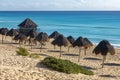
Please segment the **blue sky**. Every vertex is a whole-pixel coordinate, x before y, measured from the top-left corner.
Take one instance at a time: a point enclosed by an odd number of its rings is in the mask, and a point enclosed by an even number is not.
[[[39,10],[120,10],[120,0],[0,0],[0,10],[36,10],[34,11]]]

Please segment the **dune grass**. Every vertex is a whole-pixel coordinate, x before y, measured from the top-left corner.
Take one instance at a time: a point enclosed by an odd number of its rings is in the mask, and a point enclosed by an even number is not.
[[[47,57],[41,62],[48,67],[48,68],[62,72],[70,74],[72,73],[75,74],[82,73],[88,75],[93,75],[95,74],[91,71],[84,68],[79,65],[68,60],[56,59],[58,58],[51,57]]]
[[[39,59],[41,57],[36,53],[31,53],[29,56],[30,58]]]
[[[36,53],[29,53],[27,49],[21,47],[17,50],[19,51],[16,51],[18,55],[25,56],[27,56],[31,58],[38,59],[41,57]]]
[[[27,56],[29,55],[29,51],[28,53],[27,49],[20,47],[18,51],[16,51],[18,55]]]

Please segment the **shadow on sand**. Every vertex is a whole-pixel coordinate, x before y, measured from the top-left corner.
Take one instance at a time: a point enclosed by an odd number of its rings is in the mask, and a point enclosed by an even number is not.
[[[49,49],[47,48],[34,48],[33,46],[33,49]]]
[[[80,56],[77,54],[72,54],[66,53],[68,54],[63,54],[61,55],[72,56]]]
[[[18,44],[19,46],[19,43],[11,42],[5,42],[2,44]]]
[[[104,65],[109,66],[120,66],[120,64],[116,63],[104,63]]]
[[[94,68],[87,66],[82,66],[83,68],[91,70],[96,70],[96,68]]]
[[[98,58],[86,57],[88,58],[83,58],[86,60],[103,60]]]
[[[60,52],[58,53],[62,52],[63,53],[65,51],[55,50],[48,50],[48,52]]]
[[[49,55],[43,54],[39,54],[38,55],[43,56],[47,56]]]
[[[36,67],[41,68],[48,68],[41,62],[40,62],[36,64]]]
[[[116,78],[116,76],[108,75],[98,75],[101,77],[113,78]]]

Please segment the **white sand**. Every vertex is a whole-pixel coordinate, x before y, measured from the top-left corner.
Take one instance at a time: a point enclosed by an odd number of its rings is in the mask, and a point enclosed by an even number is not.
[[[20,56],[16,55],[16,51],[18,46],[20,45],[16,44],[10,44],[10,40],[11,41],[9,37],[8,36],[4,43],[6,44],[1,44],[1,40],[0,41],[0,80],[120,80],[120,49],[116,49],[116,54],[113,56],[112,57],[109,53],[105,62],[106,64],[103,69],[102,67],[101,69],[102,57],[101,55],[97,55],[93,54],[92,53],[93,48],[89,49],[86,56],[85,57],[82,50],[80,62],[76,61],[78,60],[78,49],[72,48],[71,47],[70,52],[67,52],[67,48],[61,48],[66,52],[61,53],[63,54],[61,58],[64,59],[70,60],[78,64],[86,67],[93,71],[96,74],[92,76],[81,74],[82,73],[76,74],[67,74],[55,71],[45,68],[45,66],[39,63],[47,56],[53,56],[59,58],[59,52],[55,51],[49,41],[46,46],[43,47],[46,49],[42,49],[42,51],[41,53],[39,49],[35,49],[40,47],[36,46],[33,47],[36,48],[31,50],[29,46],[25,46],[29,51],[31,53],[36,53],[40,54],[40,60],[38,59],[34,59],[27,57]],[[58,46],[56,50],[59,50],[59,48]],[[0,39],[1,39],[1,35],[0,34]]]

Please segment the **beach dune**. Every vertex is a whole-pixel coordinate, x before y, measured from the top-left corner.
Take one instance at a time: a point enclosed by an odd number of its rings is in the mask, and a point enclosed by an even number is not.
[[[120,80],[120,49],[117,48],[115,49],[116,51],[115,55],[111,56],[112,55],[108,54],[106,60],[104,64],[105,65],[103,69],[102,67],[101,69],[102,57],[103,56],[99,55],[92,54],[92,50],[94,49],[94,46],[91,48],[87,50],[87,55],[85,56],[83,51],[82,50],[80,60],[78,63],[78,49],[76,48],[71,48],[69,52],[67,52],[68,48],[66,47],[62,47],[62,50],[63,52],[61,56],[61,59],[66,59],[76,63],[88,69],[93,71],[95,75],[91,76],[85,75],[80,73],[78,74],[68,74],[51,70],[46,68],[43,64],[40,63],[44,58],[48,56],[52,56],[58,58],[59,58],[59,47],[55,47],[57,48],[54,50],[54,46],[50,42],[47,42],[45,46],[43,46],[41,53],[39,49],[40,46],[33,46],[33,48],[31,51],[31,47],[26,45],[25,48],[31,53],[36,53],[40,55],[40,59],[35,59],[27,57],[20,56],[16,54],[16,50],[18,49],[19,45],[17,44],[11,44],[11,38],[9,37],[7,37],[3,44],[1,44],[2,42],[0,39],[0,80]],[[0,34],[0,38],[1,40],[1,36]]]

